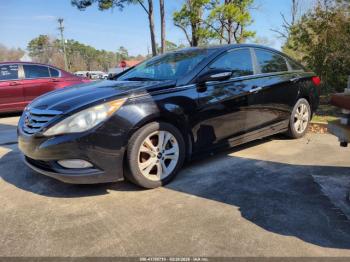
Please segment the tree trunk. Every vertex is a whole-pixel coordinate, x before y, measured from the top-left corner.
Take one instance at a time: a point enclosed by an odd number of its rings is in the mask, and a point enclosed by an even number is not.
[[[159,0],[160,8],[161,26],[161,52],[162,54],[165,53],[166,49],[166,30],[165,19],[165,15],[164,0]]]
[[[231,44],[232,42],[232,21],[229,19],[227,23],[228,24],[227,28],[228,26],[227,33],[228,37],[227,37],[228,39],[227,44]]]
[[[227,44],[231,44],[232,42],[232,37],[233,39],[232,33],[233,35],[232,29],[233,23],[231,19],[227,19],[226,24],[227,22]],[[225,5],[227,5],[231,4],[232,1],[230,0],[225,0]]]
[[[192,23],[191,25],[192,35],[191,46],[196,47],[198,46],[198,38],[197,33],[198,35],[197,29],[197,25],[196,23]]]
[[[148,6],[149,4],[148,12],[149,24],[151,37],[152,55],[155,56],[157,55],[156,42],[155,36],[154,19],[153,2],[153,0],[148,0]]]

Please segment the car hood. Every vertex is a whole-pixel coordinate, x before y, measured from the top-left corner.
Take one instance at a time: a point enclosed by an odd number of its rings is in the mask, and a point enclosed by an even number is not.
[[[175,81],[118,81],[107,80],[90,83],[76,85],[51,92],[37,98],[28,107],[43,110],[51,110],[60,111],[63,113],[68,113],[84,106],[108,99],[115,98],[140,95],[166,88],[174,87],[176,83]]]

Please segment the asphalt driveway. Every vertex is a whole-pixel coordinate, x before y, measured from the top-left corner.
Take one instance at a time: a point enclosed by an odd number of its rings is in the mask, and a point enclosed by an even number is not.
[[[345,200],[346,189],[350,184],[350,148],[340,148],[336,139],[330,135],[308,134],[306,138],[299,140],[289,140],[281,136],[276,136],[190,163],[180,173],[175,181],[164,188],[144,190],[125,182],[111,184],[82,186],[65,184],[30,171],[21,161],[15,138],[15,127],[18,117],[3,117],[0,121],[0,256],[282,256],[350,256],[350,221],[347,216],[349,204]]]

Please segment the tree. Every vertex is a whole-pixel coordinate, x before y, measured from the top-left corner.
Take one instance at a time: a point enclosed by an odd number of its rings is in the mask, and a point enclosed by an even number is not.
[[[153,0],[147,0],[148,4],[147,8],[144,2],[146,1],[144,0],[71,0],[72,5],[77,7],[80,10],[84,10],[91,5],[96,2],[98,4],[98,8],[101,10],[106,10],[112,8],[118,8],[121,10],[123,10],[127,4],[139,4],[147,14],[149,23],[150,35],[151,39],[152,53],[153,56],[157,55],[156,42],[154,23],[154,19]]]
[[[175,12],[173,16],[174,24],[182,30],[191,46],[196,46],[200,44],[207,44],[212,40],[219,40],[220,45],[224,42],[229,44],[234,43],[242,43],[248,38],[255,36],[255,32],[247,30],[247,28],[252,22],[250,11],[254,0],[187,0],[179,11]]]
[[[211,37],[210,32],[207,27],[206,23],[202,22],[206,19],[203,18],[205,10],[210,8],[211,5],[214,0],[186,0],[185,2],[179,11],[174,12],[173,17],[174,25],[178,27],[183,31],[190,46],[196,46],[207,43],[207,39]]]
[[[117,52],[119,60],[123,60],[128,59],[129,56],[128,51],[125,47],[121,46],[120,46]]]
[[[165,53],[166,49],[166,34],[165,17],[165,13],[164,0],[159,0],[160,9],[161,25],[161,53]]]
[[[346,7],[349,1],[337,1],[323,0],[318,2],[315,8],[304,14],[301,18],[291,29],[286,43],[283,48],[285,52],[302,62],[314,71],[321,76],[325,92],[342,91],[346,86],[347,78],[350,73],[350,10]]]
[[[20,60],[21,56],[22,58],[25,53],[24,50],[23,50],[19,48],[8,48],[4,45],[0,44],[0,61],[13,61]]]
[[[42,63],[50,63],[55,48],[58,48],[54,44],[52,39],[47,35],[39,35],[38,37],[33,39],[28,43],[27,48],[29,52],[29,56],[33,58],[34,61]]]
[[[101,70],[106,72],[110,68],[115,67],[122,59],[129,59],[128,50],[121,46],[117,52],[111,52],[104,50],[98,50],[91,46],[83,44],[77,41],[71,39],[66,42],[67,61],[69,70],[73,72],[84,70]],[[62,54],[63,48],[60,40],[51,38],[46,35],[40,35],[39,37],[35,38],[29,42],[28,47],[29,54],[34,61],[51,64],[61,68],[64,68],[64,60]]]
[[[254,0],[224,0],[223,4],[218,1],[214,4],[209,16],[209,19],[207,24],[211,30],[213,30],[215,37],[219,39],[221,44],[224,40],[227,44],[236,43],[240,43],[244,42],[247,38],[255,36],[255,32],[247,30],[247,26],[248,26],[252,23],[252,19],[250,13],[250,9]]]

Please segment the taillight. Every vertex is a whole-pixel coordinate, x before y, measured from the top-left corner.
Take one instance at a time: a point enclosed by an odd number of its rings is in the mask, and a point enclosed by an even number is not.
[[[312,78],[312,82],[317,86],[319,86],[321,84],[321,80],[320,77],[316,76],[315,76],[313,77]]]

